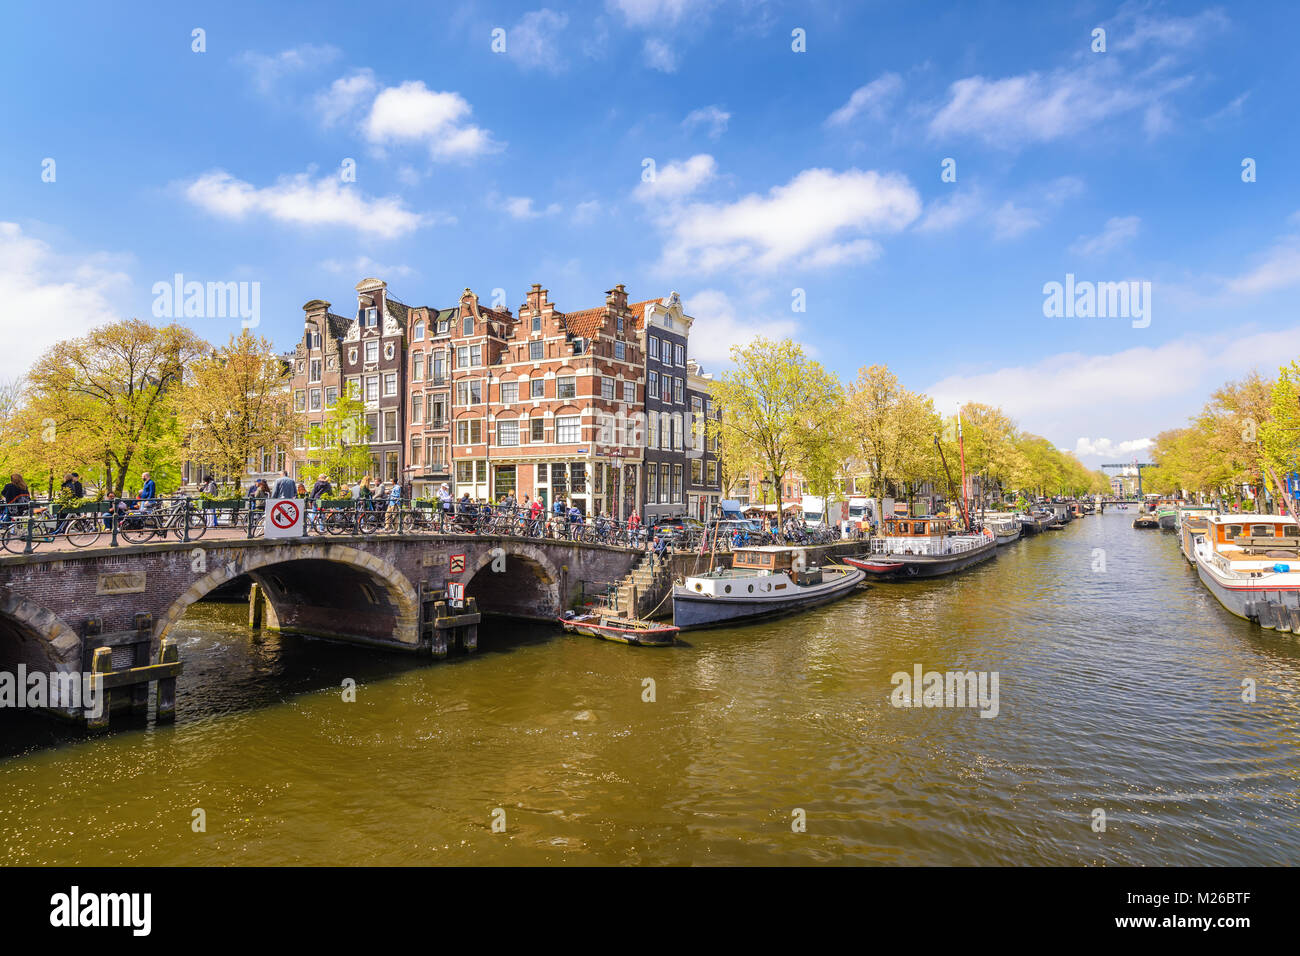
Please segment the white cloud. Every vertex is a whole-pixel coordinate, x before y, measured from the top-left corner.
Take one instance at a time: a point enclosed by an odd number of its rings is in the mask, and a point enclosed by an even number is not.
[[[1124,18],[1117,20],[1117,25],[1110,27],[1109,36],[1119,38],[1112,41],[1112,49],[1119,51],[1137,50],[1146,45],[1180,48],[1194,45],[1210,35],[1223,32],[1230,24],[1228,19],[1219,9],[1209,9],[1189,17],[1154,17],[1139,15],[1133,18],[1132,26],[1127,26]]]
[[[22,317],[21,332],[16,322],[10,326],[4,349],[0,351],[0,381],[24,376],[42,353],[59,341],[84,334],[96,326],[123,317],[112,303],[125,301],[130,295],[130,279],[121,267],[121,257],[101,253],[79,258],[56,253],[46,242],[26,234],[17,223],[0,222],[0,297],[9,316]]]
[[[642,27],[653,26],[672,25],[685,17],[687,13],[709,6],[700,0],[608,0],[609,8],[621,12],[629,25]]]
[[[901,79],[897,73],[886,73],[871,82],[855,90],[845,104],[830,114],[826,121],[827,126],[846,126],[859,116],[864,116],[876,122],[883,119],[887,108],[904,86]]]
[[[915,228],[919,232],[926,233],[946,231],[972,219],[980,212],[984,205],[983,200],[978,190],[970,189],[955,192],[945,198],[932,201],[927,205],[924,216]]]
[[[426,146],[434,160],[465,159],[497,150],[501,145],[494,142],[489,132],[466,122],[473,108],[459,93],[430,91],[422,81],[407,81],[396,87],[385,88],[375,98],[363,125],[364,134],[371,143],[380,148],[392,141],[416,142]]]
[[[671,162],[656,168],[654,180],[640,182],[634,191],[635,197],[643,202],[680,200],[716,177],[716,160],[709,154],[697,154],[684,161]]]
[[[842,173],[827,169],[807,169],[786,184],[772,188],[766,196],[750,194],[732,203],[696,203],[674,208],[660,220],[667,233],[662,265],[668,270],[711,271],[724,268],[765,269],[781,266],[813,267],[861,260],[879,252],[874,243],[866,241],[868,234],[900,231],[920,216],[921,198],[902,175],[850,169]]]
[[[677,53],[667,42],[659,38],[652,37],[645,40],[643,54],[646,64],[650,67],[666,73],[674,73],[677,68]]]
[[[707,125],[709,139],[718,140],[726,130],[731,114],[715,105],[711,105],[694,110],[686,116],[682,124],[685,129],[689,130],[701,125]]]
[[[1295,237],[1287,237],[1273,246],[1266,254],[1260,263],[1248,271],[1226,281],[1224,288],[1228,293],[1236,295],[1256,295],[1290,287],[1300,282],[1300,241]]]
[[[315,98],[315,106],[325,126],[331,127],[351,118],[358,113],[362,106],[372,100],[378,86],[372,71],[367,68],[355,71],[334,81],[328,89],[317,94]]]
[[[1238,330],[1220,335],[1199,335],[1099,355],[1076,352],[1053,354],[1031,363],[949,375],[925,389],[942,412],[949,413],[969,400],[1001,407],[1026,430],[1040,434],[1063,446],[1083,434],[1120,434],[1152,436],[1165,429],[1184,426],[1188,417],[1199,411],[1214,389],[1257,368],[1265,375],[1275,374],[1276,365],[1295,353],[1300,327],[1246,334]],[[1055,328],[1084,341],[1106,333],[1110,320],[1088,321],[1083,328],[1076,319]],[[1053,323],[1046,324],[1043,333],[1052,336]],[[1177,374],[1158,373],[1177,368]]]
[[[1070,252],[1079,255],[1091,257],[1105,254],[1132,240],[1138,233],[1140,225],[1140,218],[1135,216],[1109,218],[1100,234],[1093,236],[1080,236],[1070,248]]]
[[[251,215],[262,215],[277,221],[298,225],[329,225],[348,226],[364,233],[387,237],[402,236],[432,221],[429,217],[410,211],[400,197],[370,197],[342,183],[337,175],[329,175],[313,181],[308,173],[280,177],[274,185],[258,188],[219,169],[201,175],[184,187],[184,194],[191,203],[220,218],[241,220]]]
[[[339,57],[340,50],[330,45],[306,44],[270,55],[249,51],[242,54],[235,60],[246,68],[255,87],[263,94],[271,93],[279,81],[285,76],[328,64]]]
[[[601,202],[594,200],[589,200],[577,204],[574,210],[573,221],[576,224],[585,225],[596,221],[602,210]]]
[[[1037,213],[1032,209],[1018,205],[1012,201],[1006,201],[992,214],[993,234],[996,239],[1008,239],[1015,238],[1041,225],[1041,221]]]
[[[1125,456],[1132,457],[1135,453],[1144,451],[1154,445],[1154,440],[1150,438],[1131,439],[1116,442],[1108,438],[1091,439],[1086,437],[1079,437],[1073,449],[1073,454],[1077,457],[1121,458]]]
[[[552,72],[559,72],[567,66],[567,60],[561,56],[558,44],[559,35],[568,24],[568,15],[545,8],[526,13],[514,27],[508,29],[506,33],[506,55],[525,69],[539,68]]]
[[[555,215],[561,211],[561,206],[557,203],[551,203],[543,210],[536,209],[532,197],[507,197],[498,201],[493,197],[496,205],[504,212],[516,220],[527,220],[537,218],[543,215]]]
[[[732,346],[746,344],[758,336],[776,339],[796,336],[797,325],[792,319],[776,319],[761,315],[738,314],[736,303],[721,290],[706,289],[689,296],[683,303],[684,310],[697,320],[690,334],[690,355],[703,365],[730,364],[730,351]]]
[[[371,277],[409,277],[415,275],[415,270],[405,265],[391,265],[379,263],[367,256],[362,256],[349,260],[330,259],[322,262],[320,266],[328,272],[350,276]]]

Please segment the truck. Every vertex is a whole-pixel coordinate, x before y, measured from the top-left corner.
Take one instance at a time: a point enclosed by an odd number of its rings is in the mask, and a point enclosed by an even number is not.
[[[811,528],[820,527],[824,519],[833,527],[840,528],[849,520],[849,502],[841,499],[832,499],[828,500],[817,496],[802,496],[802,510],[805,524]]]

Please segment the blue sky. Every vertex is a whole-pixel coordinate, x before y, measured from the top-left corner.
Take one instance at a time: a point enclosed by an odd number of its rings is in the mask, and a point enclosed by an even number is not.
[[[379,275],[405,303],[449,306],[464,286],[516,308],[537,281],[565,311],[596,306],[617,281],[637,300],[679,291],[697,322],[692,349],[710,371],[723,369],[728,347],[757,333],[794,336],[848,382],[864,364],[887,363],[909,387],[930,392],[946,410],[967,399],[1003,405],[1021,424],[1096,463],[1141,456],[1143,442],[1197,410],[1215,386],[1257,367],[1266,372],[1300,354],[1300,321],[1292,304],[1300,279],[1295,37],[1300,13],[1293,5],[689,2],[685,0],[601,0],[584,4],[375,4],[67,5],[5,10],[1,67],[6,142],[0,149],[0,289],[5,305],[0,377],[20,375],[44,346],[112,317],[151,315],[157,281],[259,282],[262,332],[286,349],[299,337],[302,303],[321,296],[350,315],[356,281]],[[1043,286],[1069,274],[1090,282],[1151,282],[1150,319],[1045,317]],[[239,330],[237,318],[187,319],[213,342]],[[1242,182],[1244,159],[1255,160],[1256,182]],[[956,181],[942,179],[944,159],[955,160]],[[1095,29],[1105,29],[1106,51],[1093,51]]]

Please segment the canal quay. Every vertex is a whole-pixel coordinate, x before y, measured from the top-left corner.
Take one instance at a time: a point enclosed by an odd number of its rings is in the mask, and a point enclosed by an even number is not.
[[[247,603],[196,602],[171,631],[186,667],[177,679],[178,714],[174,724],[117,722],[108,734],[90,738],[23,711],[0,712],[0,862],[7,864],[595,864],[1246,865],[1294,863],[1300,856],[1300,639],[1233,617],[1198,581],[1171,534],[1134,530],[1131,513],[1110,510],[998,549],[995,558],[952,578],[876,585],[806,613],[742,627],[687,632],[670,648],[634,648],[561,633],[557,626],[484,618],[475,653],[438,660],[249,629]],[[996,717],[974,708],[894,707],[892,676],[925,670],[998,673]],[[1247,680],[1255,682],[1255,701],[1242,700]],[[355,680],[355,703],[340,689]]]

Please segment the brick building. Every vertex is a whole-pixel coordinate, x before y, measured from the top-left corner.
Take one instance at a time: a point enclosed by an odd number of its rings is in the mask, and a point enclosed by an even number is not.
[[[451,482],[451,377],[452,341],[458,309],[439,309],[428,307],[413,307],[409,310],[407,385],[409,402],[406,411],[406,478],[411,484],[414,498],[433,498],[440,484]]]
[[[343,343],[342,370],[345,384],[365,405],[366,440],[370,448],[372,481],[394,482],[405,477],[404,450],[406,443],[404,415],[408,402],[406,382],[406,333],[409,314],[407,307],[390,294],[384,281],[368,277],[357,284],[358,302],[356,316],[349,324]]]
[[[293,439],[291,476],[310,484],[319,470],[318,463],[309,447],[308,436],[312,427],[321,425],[342,392],[343,386],[343,341],[349,326],[349,319],[330,312],[330,303],[316,298],[304,305],[304,334],[291,355],[292,373],[290,385],[297,424]]]

